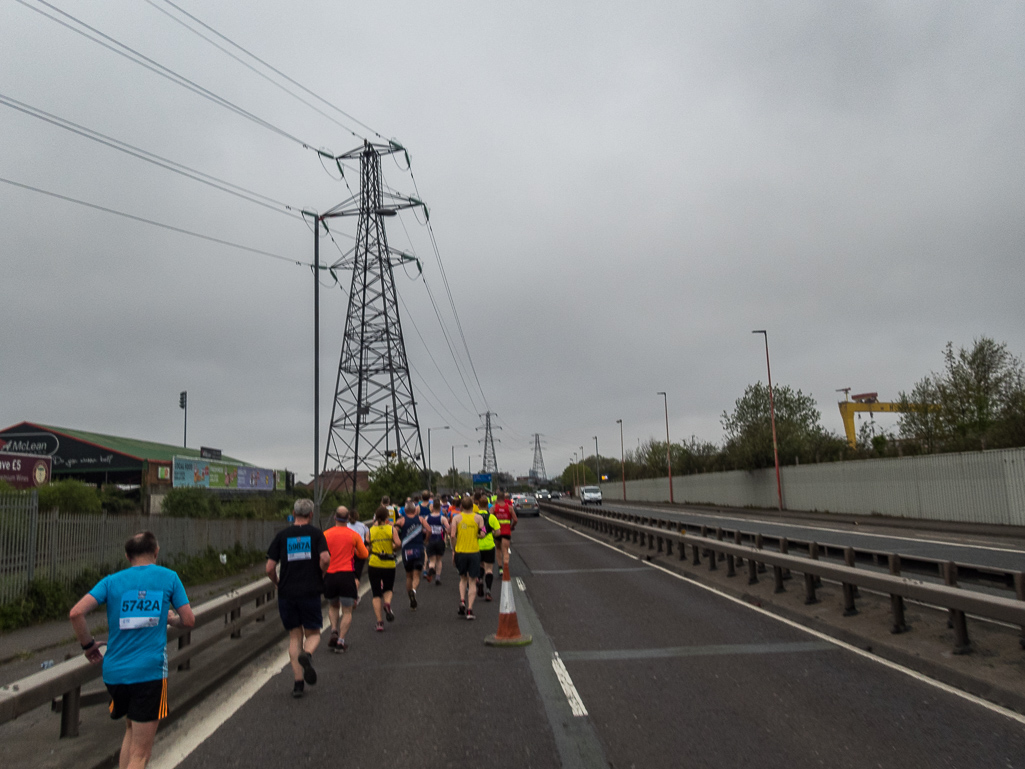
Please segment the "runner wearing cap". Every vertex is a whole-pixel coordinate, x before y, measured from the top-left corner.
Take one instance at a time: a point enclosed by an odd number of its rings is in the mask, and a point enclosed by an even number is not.
[[[348,526],[349,510],[342,506],[337,509],[335,516],[335,526],[324,532],[330,554],[330,562],[324,581],[324,597],[329,600],[329,619],[332,632],[327,647],[335,652],[345,652],[348,647],[345,637],[352,620],[352,613],[358,593],[354,567],[355,558],[367,559],[369,552],[361,536]]]
[[[389,622],[395,620],[391,607],[396,566],[394,551],[401,543],[396,529],[388,521],[389,513],[388,508],[382,505],[376,511],[373,525],[370,529],[370,547],[368,563],[368,573],[373,599],[372,603],[377,622],[376,629],[380,633],[384,628],[381,609]]]
[[[454,541],[453,561],[460,578],[459,585],[460,602],[458,614],[469,620],[475,619],[473,606],[476,595],[470,580],[476,580],[480,570],[479,538],[484,536],[482,516],[473,512],[473,500],[467,495],[462,502],[462,510],[453,516],[450,532]]]
[[[493,512],[499,523],[499,532],[494,535],[499,551],[498,555],[499,573],[502,574],[504,570],[504,564],[508,561],[511,543],[511,534],[518,522],[514,507],[503,489],[499,490],[497,502],[493,508]]]

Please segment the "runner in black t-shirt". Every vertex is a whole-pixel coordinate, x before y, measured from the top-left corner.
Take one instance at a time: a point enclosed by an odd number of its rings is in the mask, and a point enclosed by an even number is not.
[[[322,627],[321,596],[323,589],[323,576],[330,564],[330,555],[324,533],[309,523],[315,506],[311,499],[298,499],[294,505],[295,524],[279,532],[267,550],[266,576],[278,587],[278,608],[284,627],[290,634],[289,655],[294,675],[293,697],[302,697],[305,683],[315,684],[318,676],[312,665],[311,656],[318,646]],[[276,570],[280,563],[280,576]]]

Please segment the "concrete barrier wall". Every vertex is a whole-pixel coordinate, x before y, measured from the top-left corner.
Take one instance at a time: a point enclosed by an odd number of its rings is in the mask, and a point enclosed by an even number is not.
[[[828,512],[867,515],[875,514],[918,519],[1025,526],[1025,448],[992,451],[816,464],[780,468],[784,506],[790,510]],[[675,502],[718,504],[722,506],[776,508],[776,485],[774,468],[755,471],[736,471],[673,477]],[[667,478],[627,481],[626,498],[632,501],[669,501],[669,483]],[[603,483],[603,496],[610,501],[622,500],[622,483]]]

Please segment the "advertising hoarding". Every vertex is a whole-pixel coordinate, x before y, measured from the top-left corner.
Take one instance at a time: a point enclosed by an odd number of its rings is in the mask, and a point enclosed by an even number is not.
[[[219,490],[270,491],[276,488],[284,489],[284,473],[262,468],[196,459],[175,457],[173,461],[172,484],[174,488],[206,488]],[[277,475],[281,475],[281,486],[277,484]]]
[[[32,455],[9,452],[2,452],[0,456],[0,479],[18,489],[30,489],[45,485],[50,482],[52,467],[51,457],[47,456]]]

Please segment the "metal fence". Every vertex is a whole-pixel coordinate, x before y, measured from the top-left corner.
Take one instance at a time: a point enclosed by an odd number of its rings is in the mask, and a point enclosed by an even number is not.
[[[928,520],[1025,526],[1025,448],[827,463],[781,467],[781,478],[784,506],[789,510],[889,516]],[[775,508],[777,487],[773,468],[755,471],[737,471],[673,477],[673,490],[675,502],[743,507]],[[626,499],[633,501],[669,501],[669,484],[666,478],[629,481],[626,485]],[[622,485],[618,482],[602,483],[603,496],[609,501],[622,499]]]
[[[32,579],[46,579],[69,586],[86,569],[119,568],[125,564],[124,543],[129,537],[142,530],[152,531],[160,541],[160,560],[166,563],[181,555],[196,555],[211,547],[220,550],[231,548],[238,544],[247,549],[264,549],[282,526],[282,522],[233,519],[210,520],[132,515],[120,516],[50,513],[39,513],[36,492],[0,493],[0,605],[23,597]]]

